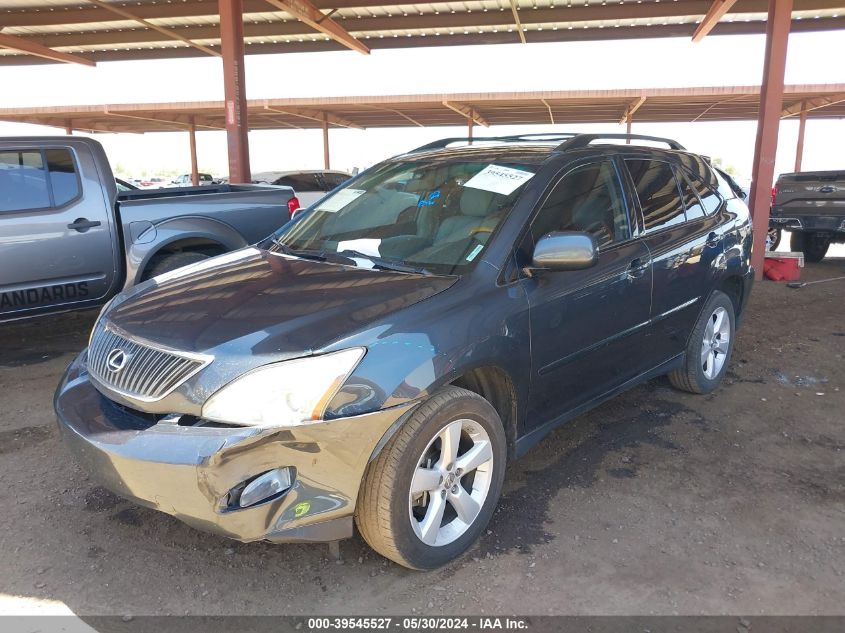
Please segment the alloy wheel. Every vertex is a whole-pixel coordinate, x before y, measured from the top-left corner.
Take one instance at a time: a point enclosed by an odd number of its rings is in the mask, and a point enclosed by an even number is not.
[[[493,470],[493,450],[489,435],[479,423],[468,419],[460,419],[451,422],[440,430],[428,444],[419,459],[411,481],[409,496],[409,517],[415,534],[425,544],[431,546],[442,546],[453,542],[465,533],[477,518],[489,493]]]
[[[731,331],[730,319],[724,307],[717,307],[708,320],[703,336],[701,352],[701,362],[704,375],[708,380],[713,380],[718,376],[725,362],[729,350]]]

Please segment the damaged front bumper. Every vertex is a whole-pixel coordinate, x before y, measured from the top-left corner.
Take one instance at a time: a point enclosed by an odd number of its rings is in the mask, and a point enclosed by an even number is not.
[[[160,419],[122,407],[101,395],[90,383],[82,354],[71,364],[57,390],[54,402],[62,437],[83,467],[108,489],[139,504],[168,513],[197,528],[242,541],[268,540],[278,542],[329,541],[352,536],[352,520],[359,487],[367,465],[389,430],[395,429],[414,407],[414,403],[358,416],[288,428],[182,425],[176,415]],[[232,503],[232,494],[248,481],[265,472],[287,466],[295,475],[288,491],[243,509]]]

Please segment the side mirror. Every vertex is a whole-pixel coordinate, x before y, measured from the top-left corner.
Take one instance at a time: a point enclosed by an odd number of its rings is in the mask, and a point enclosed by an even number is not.
[[[560,270],[576,270],[588,268],[596,264],[598,257],[598,246],[593,236],[585,232],[552,232],[539,239],[535,247],[532,259],[532,267],[537,269]]]

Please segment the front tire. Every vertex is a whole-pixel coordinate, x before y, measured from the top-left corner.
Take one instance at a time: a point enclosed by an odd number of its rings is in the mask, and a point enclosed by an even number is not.
[[[490,520],[501,492],[507,457],[506,439],[500,417],[488,401],[473,392],[455,387],[449,387],[436,393],[418,408],[390,440],[368,468],[361,486],[355,516],[356,523],[362,536],[375,551],[399,564],[412,569],[429,570],[442,566],[464,553],[478,538]]]
[[[810,232],[794,231],[791,236],[790,243],[791,250],[804,253],[806,262],[816,263],[822,261],[826,255],[830,245],[830,236],[822,232]]]
[[[735,308],[729,297],[720,291],[715,291],[710,298],[702,311],[690,336],[685,355],[684,366],[671,372],[669,378],[671,384],[681,390],[697,394],[706,394],[717,388],[726,373],[732,353],[735,333]]]

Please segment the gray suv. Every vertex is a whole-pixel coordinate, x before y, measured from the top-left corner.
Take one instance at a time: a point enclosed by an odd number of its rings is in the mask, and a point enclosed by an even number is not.
[[[540,135],[483,140],[447,139],[383,162],[356,177],[259,244],[154,278],[114,298],[98,318],[88,347],[70,366],[56,393],[55,405],[64,439],[86,468],[117,493],[198,527],[244,541],[326,541],[352,536],[354,520],[363,538],[382,555],[410,568],[431,570],[465,552],[487,526],[501,492],[507,461],[518,458],[556,427],[634,385],[665,373],[676,388],[706,394],[719,386],[729,364],[737,326],[751,291],[751,224],[746,206],[706,161],[668,140],[669,149],[603,143],[607,135]]]

